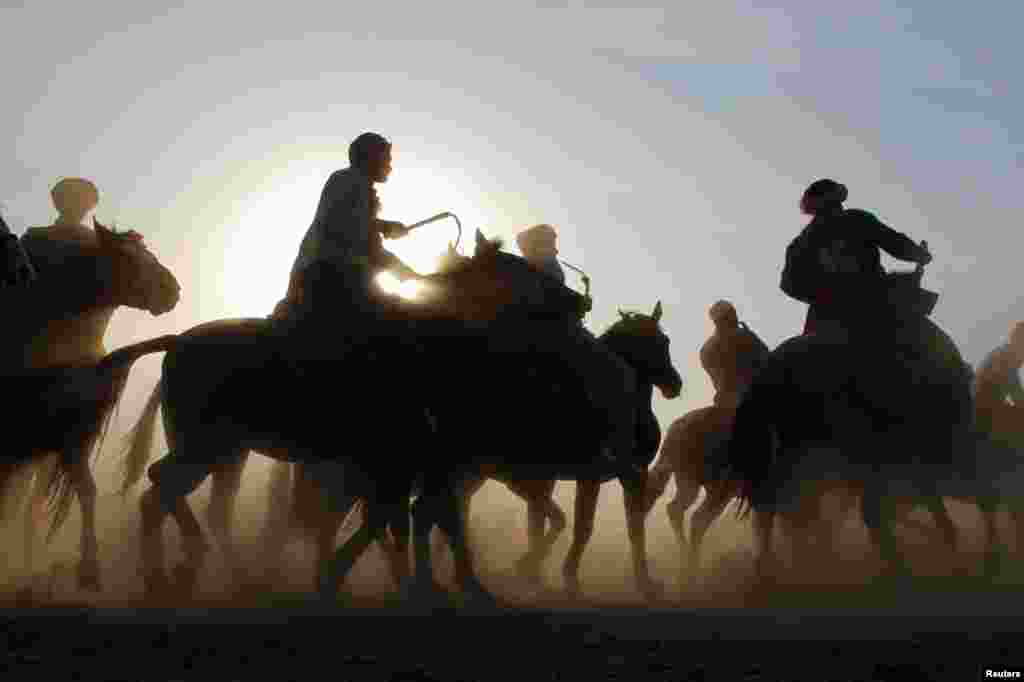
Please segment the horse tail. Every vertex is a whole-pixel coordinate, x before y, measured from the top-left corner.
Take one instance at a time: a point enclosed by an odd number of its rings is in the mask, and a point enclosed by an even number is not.
[[[758,493],[762,493],[769,482],[774,455],[773,429],[768,411],[769,403],[764,392],[768,386],[755,380],[736,412],[734,424],[727,448],[727,465],[730,478],[742,482],[737,496],[738,503],[736,512],[737,518],[743,519],[762,502]]]
[[[143,475],[152,453],[156,419],[162,396],[163,380],[161,379],[155,386],[145,405],[140,417],[130,431],[126,438],[122,462],[123,480],[120,492],[121,496],[126,496],[131,488],[137,484]]]

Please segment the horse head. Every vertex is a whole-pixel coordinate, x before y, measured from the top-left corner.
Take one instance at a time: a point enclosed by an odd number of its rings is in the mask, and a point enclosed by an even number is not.
[[[180,300],[180,285],[168,268],[160,263],[144,244],[141,235],[133,231],[115,232],[94,219],[94,226],[101,251],[110,256],[112,297],[114,303],[148,311],[155,316],[170,312]]]
[[[659,325],[664,311],[659,300],[650,315],[640,313],[619,311],[620,318],[602,335],[601,340],[622,357],[637,372],[642,382],[657,386],[665,398],[672,399],[680,395],[683,382],[680,374],[673,364],[670,352],[670,340]]]

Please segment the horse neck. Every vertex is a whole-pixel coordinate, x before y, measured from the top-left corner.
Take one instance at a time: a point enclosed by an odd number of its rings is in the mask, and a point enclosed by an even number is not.
[[[112,268],[109,257],[77,253],[61,261],[54,262],[40,272],[40,280],[21,291],[18,302],[7,309],[9,329],[2,344],[5,356],[22,367],[35,367],[89,364],[104,356],[103,339],[118,303],[110,285]]]

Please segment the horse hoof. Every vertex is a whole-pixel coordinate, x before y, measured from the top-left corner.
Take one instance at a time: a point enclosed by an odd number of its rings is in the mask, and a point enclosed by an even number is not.
[[[102,588],[100,576],[100,569],[98,563],[82,561],[78,564],[77,579],[78,587],[83,590],[95,592],[100,592]]]

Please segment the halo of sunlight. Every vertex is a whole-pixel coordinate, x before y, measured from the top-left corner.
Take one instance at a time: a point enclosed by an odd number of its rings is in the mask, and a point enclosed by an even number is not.
[[[398,160],[395,169],[388,181],[376,186],[382,205],[381,218],[397,220],[409,225],[447,210],[458,216],[464,230],[458,251],[465,252],[467,239],[471,243],[473,230],[484,225],[486,221],[476,202],[441,172],[422,165],[405,166]],[[455,221],[449,218],[420,227],[401,239],[385,241],[385,247],[418,273],[427,274],[436,270],[441,256],[449,244],[455,241],[458,234]]]
[[[238,224],[231,232],[226,251],[223,278],[225,314],[229,316],[266,316],[285,293],[291,267],[302,239],[314,215],[321,191],[331,171],[319,167],[304,173],[292,173],[275,183],[271,191],[244,198],[244,208],[238,212]],[[486,222],[476,203],[457,188],[454,182],[424,165],[398,166],[387,182],[376,186],[382,203],[381,218],[412,224],[446,210],[458,215],[465,232],[458,251],[464,252],[466,241],[472,238],[471,232]],[[440,257],[457,236],[456,223],[449,218],[418,228],[402,239],[385,241],[385,247],[418,273],[427,274],[437,269]],[[412,281],[401,283],[392,273],[381,273],[375,281],[386,291],[413,300],[422,290],[422,285]]]

